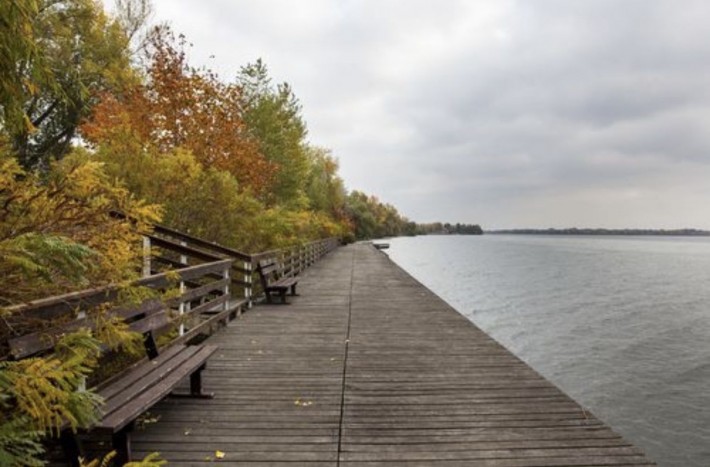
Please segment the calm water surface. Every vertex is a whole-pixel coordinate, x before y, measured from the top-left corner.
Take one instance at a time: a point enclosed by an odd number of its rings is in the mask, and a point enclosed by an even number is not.
[[[662,237],[607,237],[486,235],[482,236],[435,236],[391,239],[390,257],[475,323],[664,466],[710,466],[710,238]]]

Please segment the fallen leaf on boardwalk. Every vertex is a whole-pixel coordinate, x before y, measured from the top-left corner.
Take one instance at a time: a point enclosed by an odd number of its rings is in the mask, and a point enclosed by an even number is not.
[[[336,360],[334,356],[333,358],[330,358],[330,361],[335,361]]]
[[[215,458],[219,459],[223,459],[225,457],[225,453],[221,451],[217,450],[216,452],[215,450]]]
[[[184,432],[185,437],[186,436],[190,435],[191,431],[190,429],[186,429]]]

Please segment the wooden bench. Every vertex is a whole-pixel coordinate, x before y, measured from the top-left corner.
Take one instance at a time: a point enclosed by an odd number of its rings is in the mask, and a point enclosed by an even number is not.
[[[277,293],[281,298],[281,303],[286,305],[286,295],[289,290],[292,296],[297,296],[296,287],[298,282],[298,278],[285,276],[284,271],[275,258],[270,258],[258,262],[257,272],[258,271],[262,287],[268,303],[272,303],[271,293]]]
[[[149,300],[137,307],[111,310],[110,315],[119,317],[134,331],[143,335],[146,358],[96,388],[96,392],[105,400],[101,410],[101,418],[89,431],[111,435],[113,449],[117,451],[116,466],[131,460],[130,433],[137,418],[166,396],[186,377],[190,376],[190,397],[212,397],[202,392],[201,375],[207,360],[218,348],[213,345],[186,346],[181,344],[169,346],[159,353],[156,341],[157,333],[167,328],[170,320],[169,311],[159,300]],[[62,336],[83,328],[96,329],[93,320],[82,318],[48,329],[8,340],[12,359],[20,359],[43,354],[52,351],[56,343]],[[62,446],[71,465],[79,466],[78,457],[85,455],[78,439],[68,427],[63,432],[61,438]]]

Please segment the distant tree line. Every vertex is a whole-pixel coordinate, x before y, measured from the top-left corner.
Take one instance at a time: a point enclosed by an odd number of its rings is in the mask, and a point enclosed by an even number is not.
[[[459,223],[453,224],[448,223],[434,222],[435,223],[417,224],[416,229],[416,234],[420,235],[441,234],[446,235],[450,234],[473,235],[480,235],[484,233],[479,224],[463,224]]]
[[[642,235],[657,236],[710,236],[710,231],[695,229],[617,229],[591,228],[567,228],[561,229],[550,228],[546,229],[515,229],[493,230],[485,232],[492,234],[518,234],[541,235],[627,235],[638,236]]]

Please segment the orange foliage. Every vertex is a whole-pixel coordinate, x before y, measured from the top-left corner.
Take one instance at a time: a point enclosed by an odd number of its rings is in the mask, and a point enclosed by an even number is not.
[[[112,140],[118,132],[136,139],[135,144],[150,145],[162,153],[168,153],[179,147],[189,150],[205,166],[228,171],[238,180],[242,189],[249,188],[256,194],[265,193],[272,185],[277,166],[266,160],[260,152],[258,141],[249,134],[241,114],[241,89],[235,84],[221,82],[215,74],[207,70],[198,70],[188,66],[183,48],[184,40],[181,35],[177,46],[169,29],[156,29],[151,37],[147,83],[121,96],[105,95],[95,109],[91,120],[83,125],[82,133],[88,141],[97,144]]]

